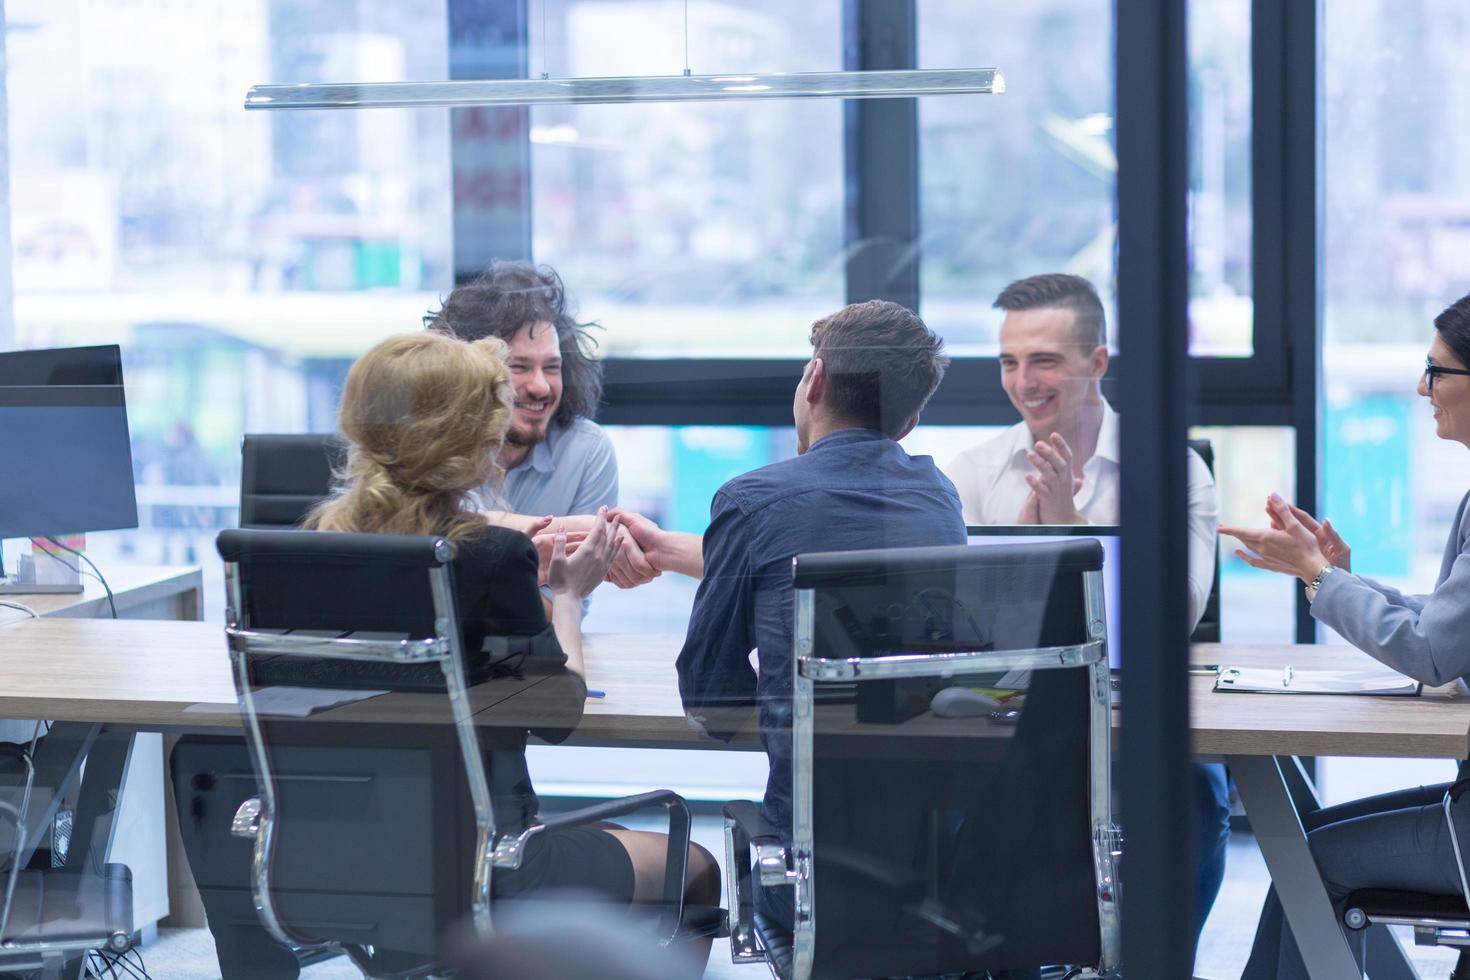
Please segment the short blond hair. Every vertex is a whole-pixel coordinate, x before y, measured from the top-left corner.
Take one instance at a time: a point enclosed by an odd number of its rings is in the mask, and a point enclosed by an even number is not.
[[[443,534],[453,542],[486,525],[470,506],[469,493],[493,477],[502,476],[495,459],[510,423],[513,396],[505,358],[508,348],[496,337],[467,342],[437,332],[418,332],[388,337],[361,356],[349,371],[341,400],[340,427],[350,446],[333,495],[311,513],[306,525],[324,530],[414,534]]]

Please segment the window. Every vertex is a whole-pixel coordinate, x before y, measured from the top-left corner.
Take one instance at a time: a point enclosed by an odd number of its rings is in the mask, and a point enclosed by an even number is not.
[[[1056,0],[1026,4],[921,0],[917,6],[919,68],[1000,67],[1007,75],[1007,92],[984,103],[982,120],[974,100],[934,97],[919,101],[920,221],[923,244],[920,272],[922,314],[957,356],[994,356],[1001,314],[989,308],[994,297],[1009,281],[1040,272],[1069,271],[1093,280],[1110,308],[1113,276],[1115,158],[1112,139],[1112,20],[1110,4]]]
[[[122,343],[142,526],[137,532],[96,536],[88,545],[100,562],[122,553],[144,562],[211,562],[214,531],[235,524],[242,432],[293,431],[330,426],[343,365],[382,336],[413,327],[451,281],[447,113],[443,110],[270,114],[244,112],[244,94],[251,83],[320,80],[390,80],[446,76],[446,11],[439,0],[365,6],[257,0],[232,4],[20,0],[6,4],[13,252],[17,344],[26,347]]]
[[[584,315],[607,325],[604,353],[616,357],[802,357],[808,324],[844,303],[842,105],[837,99],[763,102],[535,107],[531,112],[533,254],[562,272]],[[648,0],[537,0],[530,5],[532,73],[581,76],[679,74],[685,65],[684,21],[680,5]],[[841,67],[841,9],[836,0],[794,6],[774,0],[728,2],[697,0],[688,7],[688,56],[694,73],[835,70]],[[544,17],[547,37],[537,38]]]
[[[1470,458],[1461,446],[1436,439],[1425,403],[1414,394],[1436,313],[1470,289],[1470,173],[1462,164],[1470,147],[1463,133],[1464,92],[1470,76],[1462,54],[1470,40],[1470,10],[1460,4],[1430,0],[1390,4],[1370,0],[1337,0],[1325,8],[1324,92],[1326,209],[1324,224],[1324,512],[1353,547],[1353,568],[1411,592],[1431,589],[1455,507],[1470,483]],[[1325,776],[1328,802],[1453,777],[1448,765],[1330,761]]]
[[[925,320],[946,336],[956,356],[994,356],[1001,314],[989,308],[994,297],[1011,280],[1043,272],[1064,271],[1087,277],[1097,286],[1109,310],[1114,309],[1116,160],[1113,127],[1111,5],[1058,0],[1024,4],[919,0],[919,67],[1000,66],[1008,76],[1008,92],[986,105],[983,122],[972,104],[958,99],[927,99],[920,102],[921,293]],[[1201,356],[1248,356],[1252,353],[1250,136],[1251,84],[1249,4],[1194,0],[1189,4],[1191,308],[1191,352]]]

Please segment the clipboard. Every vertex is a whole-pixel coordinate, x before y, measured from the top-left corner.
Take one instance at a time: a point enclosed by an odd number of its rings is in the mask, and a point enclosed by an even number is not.
[[[1420,696],[1422,684],[1402,674],[1382,666],[1340,669],[1314,668],[1295,669],[1290,665],[1280,668],[1224,666],[1219,670],[1214,687],[1214,691],[1252,693],[1354,695],[1411,697]]]

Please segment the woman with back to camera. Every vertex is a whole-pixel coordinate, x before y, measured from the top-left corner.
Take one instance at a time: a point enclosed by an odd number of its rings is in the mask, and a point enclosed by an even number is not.
[[[1338,632],[1359,649],[1396,670],[1428,685],[1441,685],[1470,674],[1470,493],[1463,497],[1456,512],[1434,590],[1426,595],[1408,595],[1352,572],[1349,547],[1327,520],[1320,522],[1273,494],[1266,504],[1271,527],[1255,529],[1221,526],[1221,533],[1236,537],[1250,550],[1235,553],[1254,566],[1297,576],[1305,585],[1313,617]],[[1441,803],[1448,783],[1396,792],[1321,810],[1303,817],[1311,850],[1340,917],[1344,898],[1358,888],[1374,887],[1453,896],[1463,895],[1459,866]],[[1434,321],[1435,333],[1417,392],[1431,404],[1438,437],[1470,447],[1470,298],[1468,294],[1443,311]],[[1273,888],[1264,907],[1244,980],[1307,977],[1305,967]],[[1361,965],[1363,932],[1349,933]],[[1470,762],[1461,762],[1459,778],[1470,777]]]
[[[538,551],[524,534],[490,524],[472,508],[470,494],[493,475],[494,461],[510,420],[512,395],[503,342],[490,338],[470,343],[429,331],[390,337],[369,350],[350,369],[343,393],[339,425],[349,444],[345,473],[333,495],[313,512],[307,526],[330,531],[442,535],[452,545],[456,596],[466,650],[479,650],[486,635],[537,635],[549,629],[538,586]],[[557,828],[532,836],[522,868],[494,874],[494,897],[499,900],[543,889],[582,889],[626,903],[656,901],[662,894],[667,836],[602,824],[593,827]],[[581,714],[586,694],[581,643],[581,601],[604,579],[613,555],[616,526],[603,509],[585,541],[568,557],[564,534],[557,534],[546,575],[553,597],[549,627],[566,658],[550,739],[564,738]],[[518,751],[507,751],[502,731],[489,772],[497,832],[516,834],[535,821],[538,805],[524,761],[525,731],[519,731]],[[691,844],[685,900],[706,905],[718,903],[719,869],[710,853]]]

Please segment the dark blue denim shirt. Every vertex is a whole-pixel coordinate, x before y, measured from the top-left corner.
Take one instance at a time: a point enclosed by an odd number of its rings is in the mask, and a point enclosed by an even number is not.
[[[798,457],[778,462],[732,479],[718,491],[711,505],[711,522],[703,540],[704,575],[694,603],[686,640],[677,662],[680,691],[687,714],[715,737],[728,740],[732,736],[706,708],[757,703],[761,735],[770,765],[764,809],[767,819],[789,834],[791,825],[792,558],[810,552],[963,544],[967,540],[957,490],[928,456],[910,457],[896,442],[875,430],[847,429],[826,436]],[[759,674],[750,666],[750,650],[758,650]]]

